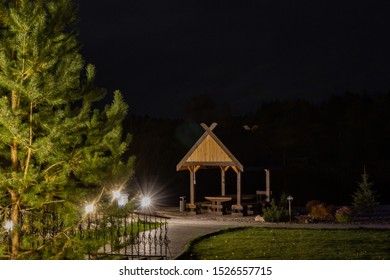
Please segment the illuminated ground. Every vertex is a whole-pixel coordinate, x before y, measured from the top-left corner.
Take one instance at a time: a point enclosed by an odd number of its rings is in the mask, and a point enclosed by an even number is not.
[[[170,208],[158,211],[158,214],[170,217],[168,224],[168,237],[170,241],[169,247],[171,258],[175,258],[180,255],[191,240],[202,235],[208,234],[213,232],[231,227],[243,227],[247,226],[268,227],[310,228],[328,228],[332,229],[337,228],[358,228],[362,227],[367,228],[386,228],[390,229],[390,222],[372,223],[355,223],[349,224],[327,223],[323,224],[319,223],[315,224],[277,223],[262,223],[254,221],[255,216],[250,216],[238,218],[229,215],[219,216],[204,214],[193,216],[182,213],[175,208]]]

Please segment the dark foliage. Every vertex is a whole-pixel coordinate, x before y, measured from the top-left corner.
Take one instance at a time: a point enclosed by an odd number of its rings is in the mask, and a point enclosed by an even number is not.
[[[205,120],[200,116],[185,120],[163,120],[144,117],[133,117],[128,120],[128,130],[135,136],[131,151],[135,153],[138,159],[136,170],[138,176],[147,171],[149,175],[157,176],[160,183],[170,195],[172,202],[177,203],[180,195],[188,195],[188,173],[175,171],[175,166],[204,132],[199,125],[202,121],[209,125],[210,119],[218,123],[215,133],[244,166],[243,183],[243,193],[253,194],[257,189],[265,189],[265,181],[264,168],[271,168],[271,188],[274,195],[278,196],[283,192],[291,193],[294,197],[294,204],[303,206],[308,200],[316,199],[337,205],[351,203],[351,195],[356,189],[356,180],[362,165],[366,166],[368,172],[376,183],[376,189],[383,197],[382,203],[388,203],[390,177],[388,173],[390,165],[390,94],[378,94],[372,95],[347,93],[342,96],[335,96],[321,104],[313,104],[303,101],[275,101],[262,104],[255,114],[243,116],[230,116],[208,113]],[[197,188],[196,195],[200,198],[213,192],[219,193],[219,172],[210,170],[201,171],[197,175]],[[228,172],[227,185],[231,193],[235,193],[235,175]],[[244,124],[251,128],[256,125],[256,129],[243,129]]]

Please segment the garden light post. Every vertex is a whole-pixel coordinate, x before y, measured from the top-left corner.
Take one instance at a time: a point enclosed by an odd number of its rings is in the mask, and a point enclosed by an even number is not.
[[[12,220],[8,220],[4,225],[5,230],[9,232],[10,231],[13,229],[13,222]]]
[[[287,197],[287,198],[289,205],[289,220],[291,224],[291,202],[293,199],[293,198],[291,195]]]
[[[119,190],[113,191],[113,198],[116,202],[116,205],[120,208],[124,207],[128,203],[128,199],[129,195],[126,193],[121,193],[120,189]]]
[[[116,201],[116,204],[119,208],[119,200],[121,196],[120,190],[116,190],[112,192],[113,199]]]
[[[7,220],[9,221],[6,221],[4,225],[4,229],[6,230],[8,237],[10,246],[12,246],[12,236],[11,232],[13,229],[13,221],[11,220]]]
[[[90,229],[91,225],[91,215],[94,211],[95,209],[94,204],[89,204],[85,206],[85,212],[87,216],[87,221],[86,230],[88,233],[88,237],[92,236],[91,235]]]
[[[126,194],[121,194],[117,201],[118,207],[122,208],[122,207],[126,206],[126,205],[128,202],[128,196],[130,195]]]
[[[141,201],[141,205],[142,211],[144,215],[144,222],[146,225],[147,219],[146,209],[148,209],[150,207],[151,203],[151,199],[149,197],[145,196],[143,197],[142,197]]]
[[[145,215],[146,215],[146,210],[149,209],[150,205],[151,207],[151,199],[149,197],[145,196],[143,198],[142,196],[141,203],[141,207]]]

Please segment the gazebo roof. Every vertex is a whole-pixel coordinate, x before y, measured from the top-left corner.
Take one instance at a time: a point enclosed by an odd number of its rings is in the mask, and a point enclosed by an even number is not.
[[[219,139],[212,131],[217,125],[217,123],[214,123],[209,127],[203,123],[200,125],[204,128],[205,132],[183,158],[176,167],[177,171],[181,170],[185,170],[189,167],[199,166],[200,167],[209,167],[228,166],[239,169],[242,173],[244,169],[243,166],[228,149]]]

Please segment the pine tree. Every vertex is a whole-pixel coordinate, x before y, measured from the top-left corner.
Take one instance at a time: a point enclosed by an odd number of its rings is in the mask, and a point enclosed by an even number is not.
[[[123,161],[123,156],[131,140],[130,134],[124,140],[121,126],[127,112],[127,107],[119,91],[114,93],[112,104],[106,106],[104,110],[94,109],[94,104],[105,96],[106,92],[94,85],[95,69],[90,64],[86,67],[80,54],[75,25],[77,18],[77,11],[71,0],[0,0],[0,220],[11,219],[13,226],[11,259],[31,257],[28,247],[21,243],[20,235],[24,229],[18,224],[24,211],[43,210],[54,210],[60,215],[65,227],[70,227],[77,223],[80,206],[97,190],[115,185],[123,185],[132,174],[134,158]],[[63,234],[59,233],[49,248],[44,246],[35,252],[37,258],[64,258],[67,252],[71,251],[72,242]]]
[[[364,168],[364,173],[360,176],[362,176],[362,181],[358,183],[358,187],[357,191],[353,194],[353,204],[359,211],[366,212],[372,211],[374,207],[379,204],[376,200],[376,196],[375,193],[372,188],[373,184],[374,183],[369,181],[369,176],[366,172],[365,167]]]

